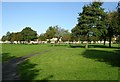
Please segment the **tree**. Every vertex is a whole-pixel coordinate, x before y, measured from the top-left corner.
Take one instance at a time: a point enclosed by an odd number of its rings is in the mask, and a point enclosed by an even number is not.
[[[5,35],[1,37],[3,38],[0,40],[5,41],[7,40],[7,37]]]
[[[80,27],[77,25],[71,30],[72,33],[72,37],[75,41],[77,37],[78,38],[77,41],[79,39],[82,34],[81,33]]]
[[[12,32],[10,35],[10,38],[9,40],[12,44],[15,40],[15,33]]]
[[[62,39],[62,41],[70,41],[71,39],[71,33],[68,32],[68,33],[63,34]]]
[[[11,32],[10,34],[9,30],[6,34],[6,38],[8,42],[10,39]]]
[[[19,32],[15,33],[16,40],[17,42],[20,41],[21,42],[23,38],[22,34],[20,33],[22,32]]]
[[[23,41],[28,41],[29,43],[32,39],[33,40],[37,39],[37,32],[33,30],[29,27],[24,28],[21,32],[22,37],[23,35]]]
[[[9,31],[6,33],[7,34],[2,37],[2,41],[9,41],[10,39],[10,37],[11,33]]]
[[[23,37],[22,36],[20,32],[15,33],[11,32],[13,33],[7,32],[6,35],[5,34],[2,38],[2,41],[8,41],[12,42],[17,41],[17,42],[22,40]]]
[[[55,35],[57,32],[57,27],[55,26],[52,27],[51,25],[47,30],[45,34],[45,35],[47,39],[51,39],[51,38],[55,37]]]
[[[57,26],[57,31],[55,35],[55,37],[57,37],[58,38],[57,43],[58,43],[60,39],[62,40],[66,40],[64,39],[69,40],[70,40],[70,33],[68,32],[69,31]]]
[[[120,36],[120,1],[118,2],[117,10],[118,16],[117,14],[118,18],[117,16],[118,28],[117,29]]]
[[[74,33],[77,37],[82,36],[86,37],[86,42],[87,40],[86,47],[87,49],[88,45],[88,41],[90,40],[89,37],[92,36],[98,36],[96,37],[100,36],[99,37],[103,35],[104,37],[107,32],[106,25],[105,26],[105,21],[106,13],[105,13],[103,8],[101,8],[101,5],[104,3],[100,2],[94,2],[90,4],[83,7],[83,10],[81,14],[80,12],[78,19],[78,23],[75,27],[75,28],[72,29],[72,33]]]
[[[64,35],[68,33],[68,30],[66,30],[62,28],[57,25],[55,26],[50,26],[47,30],[45,34],[46,39],[58,38],[58,41],[56,42],[58,42],[60,38],[64,36]]]
[[[120,2],[118,2],[117,11],[113,11],[108,13],[107,16],[107,28],[108,32],[107,36],[109,37],[109,47],[111,47],[111,43],[113,35],[116,36],[120,35]]]
[[[38,40],[43,41],[47,40],[46,39],[45,34],[40,34],[40,37],[39,35]]]
[[[16,42],[20,41],[21,42],[23,38],[22,34],[19,32],[15,32],[17,33],[11,33],[10,36],[10,40],[11,42],[18,41]]]
[[[119,12],[113,11],[113,12],[109,12],[108,15],[108,19],[107,17],[108,21],[108,31],[109,43],[109,47],[111,47],[111,43],[113,35],[119,35],[120,33],[120,29],[119,31],[120,27],[118,19],[119,18],[118,13]]]
[[[118,16],[118,22],[119,28],[117,29],[119,33],[118,36],[119,34],[118,40],[120,43],[120,21],[119,23],[120,19],[120,2],[119,0],[117,8]]]

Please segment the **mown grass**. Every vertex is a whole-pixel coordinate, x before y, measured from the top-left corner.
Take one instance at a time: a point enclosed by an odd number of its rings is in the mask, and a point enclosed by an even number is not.
[[[18,44],[2,44],[2,60],[3,62],[8,60],[11,59],[18,57],[24,56],[29,54],[33,54],[37,52],[40,52],[46,50],[50,50],[48,49],[52,48],[47,45],[32,45]]]
[[[113,48],[110,48],[106,47],[102,48],[100,44],[100,48],[99,49],[99,45],[95,45],[95,44],[91,46],[98,46],[96,47],[86,49],[81,47],[74,48],[70,46],[59,46],[59,45],[52,47],[51,51],[50,52],[41,54],[33,57],[26,61],[21,64],[19,68],[19,72],[21,75],[21,79],[28,80],[30,80],[30,78],[28,77],[33,77],[31,80],[117,80],[118,78],[118,69],[120,65],[119,64],[120,56],[118,52],[117,45],[115,44]],[[46,48],[47,50],[47,45]]]
[[[49,44],[45,45],[46,44],[34,45],[29,45],[17,44],[19,45],[13,44],[3,44],[2,47],[2,57],[3,61],[6,61],[13,58],[24,56],[30,54],[47,50],[51,50],[49,52],[40,54],[32,57],[20,64],[19,67],[18,71],[20,74],[22,80],[117,80],[118,78],[118,69],[120,66],[119,62],[120,58],[118,46],[117,44],[113,44],[112,46],[113,46],[112,48],[108,48],[108,43],[105,47],[101,44],[90,44],[88,49],[85,49],[84,46],[86,44],[79,45],[73,44],[69,45],[61,44],[63,45],[56,44],[58,45],[53,46]]]

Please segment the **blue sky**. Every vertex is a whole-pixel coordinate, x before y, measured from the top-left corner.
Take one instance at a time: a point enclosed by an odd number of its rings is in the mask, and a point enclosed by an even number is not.
[[[2,5],[2,35],[5,35],[7,31],[14,32],[18,32],[22,30],[22,29],[26,27],[30,27],[34,30],[37,31],[38,34],[44,33],[47,29],[50,25],[51,26],[57,25],[61,27],[69,30],[69,31],[76,25],[77,21],[78,13],[81,12],[82,12],[82,7],[86,4],[88,4],[88,2],[3,2]],[[105,2],[102,7],[105,8],[105,11],[111,10],[115,10],[116,6],[117,6],[117,2]]]

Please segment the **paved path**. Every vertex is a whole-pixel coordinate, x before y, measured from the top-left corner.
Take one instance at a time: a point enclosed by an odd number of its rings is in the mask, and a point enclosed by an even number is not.
[[[17,72],[18,66],[18,64],[22,63],[23,61],[33,56],[39,55],[50,51],[51,50],[48,50],[40,52],[27,55],[17,58],[13,59],[10,60],[2,63],[2,80],[20,80],[19,75]]]

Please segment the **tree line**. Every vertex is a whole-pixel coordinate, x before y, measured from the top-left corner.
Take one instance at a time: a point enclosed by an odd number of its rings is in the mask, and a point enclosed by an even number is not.
[[[62,41],[67,41],[71,39],[71,33],[67,31],[69,30],[66,30],[56,25],[57,26],[50,26],[46,31],[46,33],[43,33],[39,35],[38,36],[37,32],[32,29],[30,28],[32,27],[26,27],[20,32],[12,33],[14,32],[10,33],[10,32],[5,33],[7,34],[2,37],[2,41],[10,41],[11,43],[15,41],[16,41],[19,42],[17,41],[21,42],[24,41],[22,42],[27,41],[29,43],[31,41],[36,41],[38,39],[40,41],[46,41],[46,39],[50,39],[49,40],[53,38],[58,38],[58,41],[61,37]]]
[[[86,45],[86,49],[88,47],[88,43],[91,41],[95,41],[93,42],[100,40],[104,40],[104,46],[107,39],[109,42],[109,47],[111,47],[111,43],[113,35],[114,36],[119,37],[120,35],[120,2],[118,2],[118,6],[116,7],[116,11],[109,12],[105,12],[104,10],[105,9],[101,7],[103,3],[104,2],[93,2],[91,3],[83,6],[83,10],[80,14],[79,12],[78,22],[75,26],[71,31],[71,34],[69,31],[62,28],[58,26],[51,26],[45,31],[47,32],[39,35],[38,36],[37,32],[32,29],[30,28],[32,27],[26,27],[20,32],[13,33],[7,32],[7,34],[2,37],[2,41],[6,41],[7,40],[12,42],[15,41],[29,41],[27,42],[33,41],[37,39],[41,41],[45,41],[46,39],[57,38],[61,38],[63,42],[64,41],[87,41]],[[118,39],[119,41],[119,38]]]
[[[28,41],[29,42],[34,40],[37,39],[37,32],[33,30],[29,27],[24,28],[21,32],[12,33],[14,32],[10,33],[10,32],[5,33],[7,34],[2,37],[2,41],[10,41],[11,42],[18,41],[22,42],[20,41]]]

